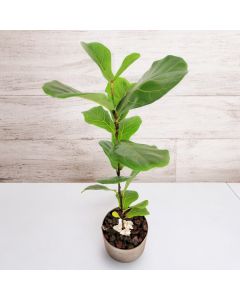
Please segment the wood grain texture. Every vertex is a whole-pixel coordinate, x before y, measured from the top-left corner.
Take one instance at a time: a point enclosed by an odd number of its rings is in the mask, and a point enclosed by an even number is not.
[[[240,31],[210,31],[206,32],[182,31],[81,31],[1,31],[0,36],[1,40],[0,55],[1,59],[0,64],[1,72],[0,83],[2,95],[42,95],[41,86],[46,81],[54,79],[61,80],[83,91],[102,91],[105,83],[96,65],[88,57],[80,45],[80,41],[100,41],[106,44],[113,51],[113,64],[115,71],[126,54],[133,52],[141,52],[141,57],[125,74],[131,80],[135,81],[149,68],[153,61],[169,54],[181,56],[185,58],[189,65],[189,73],[184,82],[178,85],[170,94],[177,95],[240,95],[239,62]]]
[[[200,181],[209,181],[239,182],[240,176],[240,139],[206,139],[204,140],[178,140],[177,145],[178,150],[177,154],[176,177],[177,181],[195,181],[195,177]]]
[[[184,139],[189,138],[193,139],[210,138],[240,138],[240,96],[209,96],[203,97],[191,96],[167,97],[155,103],[138,109],[132,110],[129,114],[129,116],[139,115],[142,119],[143,123],[136,134],[136,138],[141,138],[146,139],[151,138]],[[81,99],[65,100],[54,99],[49,97],[31,96],[33,97],[19,96],[7,97],[5,96],[1,98],[0,123],[0,135],[2,139],[12,140],[17,139],[39,140],[40,139],[62,140],[96,138],[109,138],[109,133],[102,129],[88,124],[84,122],[82,112],[96,105]]]
[[[1,159],[0,168],[0,182],[25,182],[27,177],[27,182],[91,182],[104,177],[110,177],[115,175],[114,170],[111,168],[107,158],[98,145],[96,140],[34,140],[20,140],[16,141],[7,140],[1,141],[0,146]],[[148,140],[149,144],[153,144],[164,149],[169,149],[171,156],[171,162],[167,167],[154,169],[148,172],[144,172],[139,175],[137,181],[150,182],[166,181],[175,182],[175,145],[174,141],[168,140],[158,140]],[[125,175],[129,174],[130,170],[126,168],[122,173]]]
[[[115,70],[125,55],[131,52],[140,52],[142,56],[125,74],[129,80],[136,81],[150,66],[153,61],[170,54],[184,57],[189,65],[189,73],[180,84],[160,101],[140,109],[132,110],[131,115],[139,114],[144,122],[136,135],[136,141],[150,143],[169,148],[172,158],[170,166],[165,169],[158,169],[140,174],[138,181],[231,181],[240,182],[239,166],[240,156],[240,58],[239,54],[240,44],[240,31],[55,31],[0,31],[0,148],[1,152],[0,163],[0,177],[2,182],[66,182],[93,181],[97,178],[105,175],[111,170],[101,150],[97,145],[98,140],[109,136],[104,130],[85,124],[81,112],[95,105],[82,99],[57,100],[43,95],[41,87],[46,81],[56,79],[84,91],[103,91],[106,83],[97,67],[88,57],[80,46],[80,41],[102,41],[113,51],[113,65]]]

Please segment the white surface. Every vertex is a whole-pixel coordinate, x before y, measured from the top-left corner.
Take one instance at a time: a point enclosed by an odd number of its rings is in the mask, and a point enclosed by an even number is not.
[[[0,27],[7,30],[11,29],[40,30],[58,29],[59,30],[74,30],[77,28],[84,30],[96,30],[96,28],[104,30],[117,30],[120,28],[123,30],[133,30],[137,29],[146,30],[150,28],[154,29],[181,30],[235,30],[240,29],[239,18],[239,2],[235,0],[224,0],[220,1],[214,0],[210,1],[204,0],[198,3],[190,0],[178,1],[165,1],[158,2],[151,0],[146,3],[149,5],[139,5],[139,1],[136,0],[127,2],[127,10],[125,5],[119,5],[112,14],[113,5],[111,0],[78,2],[71,0],[66,3],[59,1],[57,3],[57,14],[54,14],[54,23],[53,20],[53,13],[56,9],[56,1],[50,1],[44,0],[39,2],[28,0],[19,1],[18,0],[1,2],[0,19]],[[134,13],[137,6],[137,14]],[[164,13],[159,16],[160,11]],[[81,11],[81,18],[78,16]],[[202,17],[204,15],[204,23]]]
[[[228,185],[233,192],[240,201],[240,183],[229,183]]]
[[[117,204],[111,192],[87,192],[81,195],[80,190],[88,184],[0,184],[0,269],[240,269],[240,201],[227,184],[221,183],[152,183],[150,184],[133,184],[132,189],[136,188],[140,194],[140,199],[150,199],[149,233],[145,252],[139,260],[129,264],[123,264],[113,261],[105,252],[100,229],[101,223],[107,211]],[[233,184],[235,189],[240,189],[240,184]]]

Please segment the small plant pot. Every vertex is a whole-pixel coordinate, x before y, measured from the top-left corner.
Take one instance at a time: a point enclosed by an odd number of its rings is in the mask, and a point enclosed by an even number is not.
[[[147,226],[147,231],[145,231],[145,236],[141,243],[139,244],[135,247],[131,249],[122,249],[115,246],[110,243],[106,238],[104,234],[104,229],[102,230],[103,232],[103,236],[105,248],[108,254],[114,259],[120,262],[127,263],[127,262],[131,262],[135,260],[142,255],[143,252],[145,247],[148,229],[148,226],[147,221],[145,217],[141,217],[144,219],[145,226]],[[102,228],[104,228],[104,222],[107,217],[113,210],[106,215],[104,219]],[[120,236],[120,233],[116,233],[119,234]]]

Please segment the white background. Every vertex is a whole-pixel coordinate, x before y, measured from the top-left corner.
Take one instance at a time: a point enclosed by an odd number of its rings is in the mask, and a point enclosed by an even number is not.
[[[99,1],[93,0],[82,1],[80,0],[57,1],[45,0],[39,1],[23,0],[19,1],[15,0],[9,0],[5,2],[1,1],[0,18],[0,25],[1,29],[64,29],[92,30],[137,29],[154,29],[158,30],[169,29],[178,30],[182,29],[195,30],[228,30],[230,29],[235,30],[239,29],[239,0],[218,1],[216,0],[203,0],[199,1],[189,0],[170,0],[166,1],[156,0],[138,1],[140,0],[124,0],[120,1],[104,0]]]
[[[239,1],[211,1],[207,0],[197,1],[190,0],[186,1],[120,1],[57,1],[9,1],[1,1],[0,18],[0,29],[159,29],[235,29],[240,30],[239,11]],[[0,298],[5,300],[12,299],[42,299],[104,299],[109,298],[116,299],[148,299],[155,298],[167,300],[172,299],[219,299],[239,299],[240,294],[239,283],[239,271],[159,271],[155,272],[141,271],[133,272],[127,271],[123,272],[85,272],[68,271],[60,272],[52,271],[36,272],[7,272],[0,272]]]

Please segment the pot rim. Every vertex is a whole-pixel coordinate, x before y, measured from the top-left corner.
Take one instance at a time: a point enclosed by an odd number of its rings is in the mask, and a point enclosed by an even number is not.
[[[114,246],[108,242],[104,235],[103,228],[102,230],[103,223],[102,221],[102,225],[101,228],[103,237],[105,242],[109,243],[108,244],[109,245],[115,249],[118,249],[120,251],[133,251],[139,247],[145,242],[148,235],[148,229],[146,235],[145,237],[139,245],[131,249],[124,249],[118,248]],[[105,217],[103,218],[103,222],[104,220],[109,212],[114,211],[112,210],[117,209],[115,208],[111,210],[105,215]],[[145,216],[143,216],[145,219],[147,223],[147,226],[148,224],[147,220]]]

